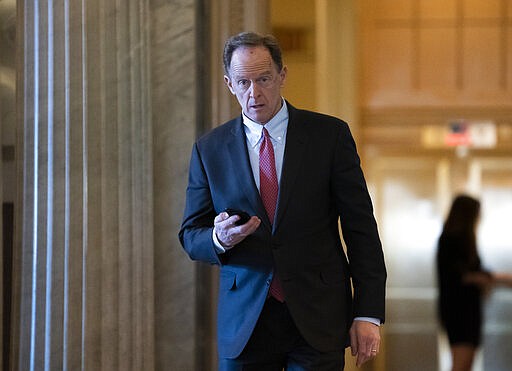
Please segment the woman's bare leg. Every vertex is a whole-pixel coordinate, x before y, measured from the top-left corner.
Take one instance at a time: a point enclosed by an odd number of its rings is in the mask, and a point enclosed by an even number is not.
[[[477,350],[475,346],[467,344],[459,344],[451,346],[452,360],[452,371],[471,371],[473,362],[475,356],[476,350]]]

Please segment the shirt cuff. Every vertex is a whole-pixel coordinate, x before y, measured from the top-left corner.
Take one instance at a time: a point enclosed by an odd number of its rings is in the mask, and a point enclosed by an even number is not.
[[[215,251],[219,254],[222,254],[226,252],[226,248],[222,246],[220,242],[217,237],[216,232],[214,227],[213,229],[212,236],[214,244]]]
[[[357,321],[364,321],[369,322],[376,325],[376,326],[380,326],[381,325],[381,321],[379,319],[371,317],[355,317],[354,320]]]

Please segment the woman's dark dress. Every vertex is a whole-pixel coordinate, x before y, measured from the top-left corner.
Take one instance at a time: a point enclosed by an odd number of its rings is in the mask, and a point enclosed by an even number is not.
[[[451,345],[459,343],[468,343],[479,347],[481,340],[483,291],[476,285],[462,283],[462,277],[469,272],[483,272],[480,259],[476,252],[471,254],[467,244],[472,242],[466,241],[458,236],[452,236],[444,234],[440,237],[438,244],[437,260],[439,291],[439,314],[441,324],[446,331]]]

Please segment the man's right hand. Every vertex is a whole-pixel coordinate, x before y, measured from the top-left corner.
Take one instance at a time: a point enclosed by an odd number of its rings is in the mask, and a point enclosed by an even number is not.
[[[262,221],[256,216],[252,216],[247,223],[240,225],[235,224],[239,219],[240,217],[236,215],[230,217],[227,212],[222,212],[214,218],[214,228],[218,240],[226,250],[231,248],[245,239],[249,235],[255,232]]]

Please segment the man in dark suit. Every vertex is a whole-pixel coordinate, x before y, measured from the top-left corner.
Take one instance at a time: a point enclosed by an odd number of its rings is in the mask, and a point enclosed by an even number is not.
[[[224,371],[247,370],[342,370],[344,366],[344,348],[350,344],[358,366],[376,356],[380,345],[379,325],[384,321],[386,269],[372,206],[352,136],[346,123],[334,117],[297,109],[282,98],[281,91],[288,69],[282,64],[281,51],[275,38],[247,32],[232,36],[226,43],[224,51],[225,83],[241,105],[242,115],[214,129],[194,143],[192,152],[184,218],[179,235],[181,243],[192,259],[219,265],[218,332],[219,370]],[[225,212],[227,208],[241,209],[250,215],[247,221],[232,212]],[[340,220],[347,253],[343,249],[338,226]]]

